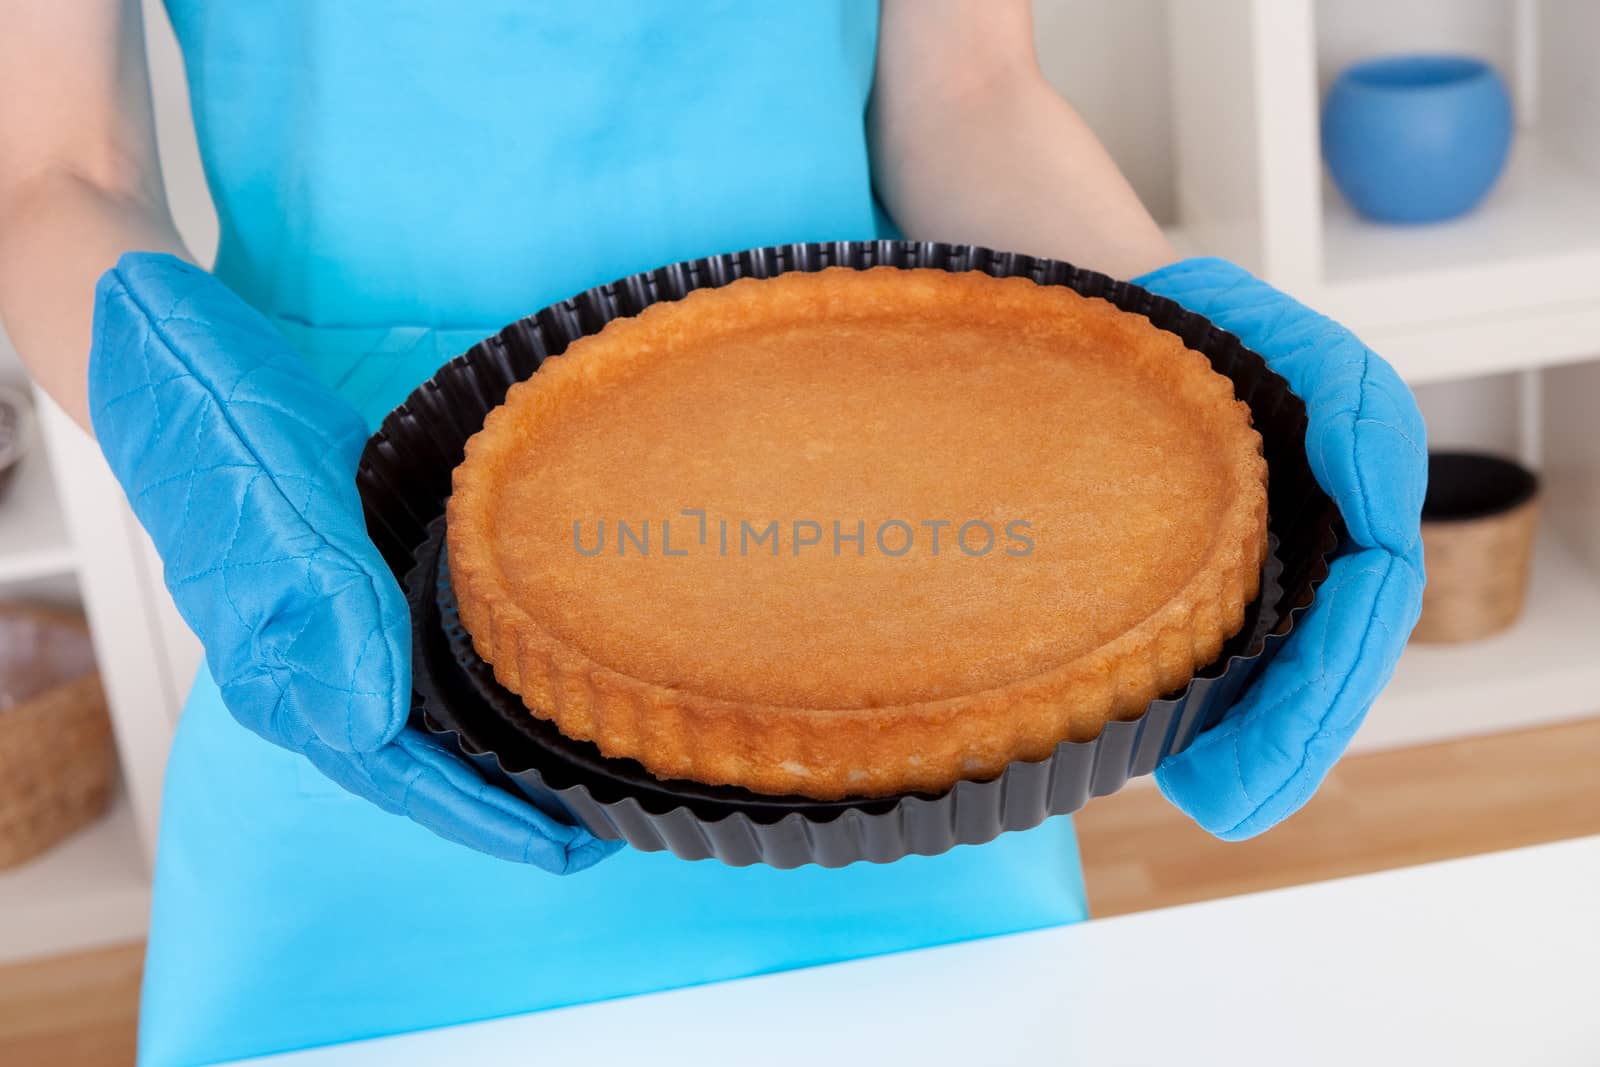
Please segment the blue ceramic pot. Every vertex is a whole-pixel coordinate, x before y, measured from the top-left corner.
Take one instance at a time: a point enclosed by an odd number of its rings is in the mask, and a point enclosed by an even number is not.
[[[1472,209],[1493,186],[1504,166],[1512,137],[1513,117],[1509,93],[1499,74],[1487,62],[1466,56],[1408,55],[1382,58],[1355,64],[1339,74],[1323,105],[1321,128],[1323,152],[1336,186],[1357,211],[1377,221],[1400,223],[1430,222],[1458,216]]]

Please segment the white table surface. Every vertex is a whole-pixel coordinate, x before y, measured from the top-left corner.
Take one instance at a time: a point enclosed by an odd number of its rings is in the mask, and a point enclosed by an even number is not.
[[[933,949],[251,1060],[251,1067],[408,1067],[446,1063],[826,1067],[868,1063],[993,1067],[1000,1064],[1223,1065],[1227,1067],[1395,1064],[1600,1065],[1600,836]]]

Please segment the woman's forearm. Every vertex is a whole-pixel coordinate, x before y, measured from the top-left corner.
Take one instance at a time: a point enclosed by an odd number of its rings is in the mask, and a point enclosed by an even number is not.
[[[166,251],[188,256],[165,209],[124,197],[68,174],[52,174],[14,191],[0,210],[0,315],[11,341],[33,378],[85,429],[89,428],[86,383],[95,285],[100,275],[126,250]]]
[[[86,382],[96,280],[127,250],[185,252],[167,209],[158,167],[138,4],[132,0],[11,0],[0,17],[0,321],[33,378],[83,426],[89,428]]]
[[[901,230],[912,238],[960,241],[1064,259],[1121,277],[1130,277],[1174,260],[1177,255],[1091,129],[1045,80],[1034,59],[1030,0],[884,0],[877,70],[870,119],[874,179],[878,194]]]

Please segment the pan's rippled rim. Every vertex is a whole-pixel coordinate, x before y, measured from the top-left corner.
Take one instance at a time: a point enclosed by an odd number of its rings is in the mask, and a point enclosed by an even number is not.
[[[593,744],[564,737],[550,722],[533,717],[517,695],[498,685],[488,664],[476,655],[456,613],[443,552],[445,525],[437,519],[406,584],[414,618],[414,680],[420,721],[475,763],[493,781],[512,786],[554,816],[648,851],[667,849],[684,859],[716,858],[735,866],[759,862],[786,868],[812,862],[835,867],[860,860],[887,862],[908,854],[938,854],[958,844],[981,844],[1008,830],[1029,829],[1053,814],[1070,814],[1092,797],[1113,792],[1134,776],[1148,773],[1167,755],[1181,750],[1237,697],[1267,650],[1285,638],[1269,605],[1282,600],[1281,565],[1273,548],[1264,567],[1262,594],[1248,610],[1245,630],[1228,644],[1239,649],[1211,664],[1179,694],[1153,702],[1136,720],[1112,722],[1093,742],[1064,742],[1044,761],[1012,763],[994,780],[964,781],[944,793],[833,801],[759,795],[740,788],[656,779],[634,761],[605,758]]]

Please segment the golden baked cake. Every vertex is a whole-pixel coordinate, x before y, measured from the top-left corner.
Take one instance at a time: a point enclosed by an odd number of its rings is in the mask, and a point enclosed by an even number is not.
[[[448,507],[448,558],[462,622],[499,681],[565,734],[642,763],[653,775],[824,799],[946,789],[959,779],[993,777],[1011,760],[1045,758],[1062,739],[1091,740],[1109,720],[1134,716],[1216,657],[1256,594],[1266,541],[1266,465],[1247,408],[1205,358],[1144,319],[1061,287],[971,273],[881,268],[794,273],[702,291],[613,322],[515,386],[467,445]]]

